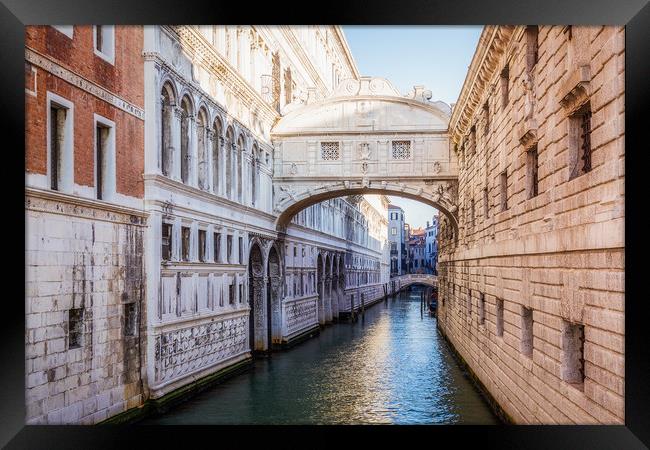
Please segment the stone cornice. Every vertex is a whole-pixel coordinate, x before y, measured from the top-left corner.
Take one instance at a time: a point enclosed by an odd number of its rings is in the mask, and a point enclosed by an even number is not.
[[[145,113],[142,108],[122,98],[96,83],[76,73],[72,70],[61,65],[60,62],[49,56],[44,55],[29,47],[25,47],[25,60],[31,64],[44,70],[53,75],[90,94],[131,115],[141,120],[145,119]]]
[[[511,26],[490,26],[484,28],[478,43],[458,100],[453,109],[449,125],[451,141],[457,144],[468,131],[472,125],[472,119],[483,98],[484,92],[490,88],[490,81],[497,70],[499,62],[503,54],[507,52],[508,45],[512,42],[513,33],[517,27]]]
[[[25,187],[25,197],[39,198],[57,203],[94,209],[127,216],[136,216],[140,218],[145,218],[149,215],[146,211],[120,205],[99,200],[95,200],[50,190],[31,187]],[[96,220],[100,220],[97,216],[88,217]],[[66,214],[62,209],[61,214]],[[32,209],[27,206],[26,209]],[[137,224],[131,221],[130,223]]]
[[[338,38],[338,41],[343,53],[348,61],[349,66],[351,67],[353,72],[354,78],[358,79],[361,76],[357,67],[346,38],[344,33],[340,26],[333,26],[335,32]]]
[[[263,99],[249,84],[246,80],[242,78],[232,66],[216,50],[194,26],[170,26],[165,28],[172,32],[175,38],[179,40],[183,44],[183,49],[192,57],[199,55],[202,61],[221,82],[232,91],[233,95],[237,97],[247,105],[254,106],[260,113],[263,118],[272,124],[281,116],[268,104]]]

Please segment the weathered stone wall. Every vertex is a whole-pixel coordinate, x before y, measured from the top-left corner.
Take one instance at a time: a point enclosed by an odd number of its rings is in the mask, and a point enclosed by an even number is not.
[[[95,423],[143,403],[143,381],[141,374],[145,354],[140,342],[147,316],[143,301],[144,291],[143,230],[146,219],[143,209],[144,140],[142,26],[114,26],[114,48],[104,48],[115,57],[111,61],[98,55],[95,49],[92,26],[74,26],[68,35],[52,26],[28,26],[25,31],[26,115],[25,119],[26,249],[26,423],[33,424]],[[50,99],[66,103],[66,126],[62,132],[60,179],[58,190],[50,190],[52,150],[48,148],[49,103]],[[112,123],[111,138],[104,141],[103,186],[102,200],[97,200],[95,170],[99,162],[96,150],[96,120],[98,116]],[[81,336],[78,346],[73,336]]]
[[[441,230],[440,280],[439,327],[508,416],[517,423],[624,423],[624,29],[620,27],[582,27],[540,26],[538,36],[538,60],[530,72],[527,68],[526,27],[485,27],[458,102],[451,117],[450,129],[461,163],[459,178],[459,234],[450,240],[449,230]],[[588,102],[591,109],[591,169],[571,179],[570,115]],[[572,382],[566,377],[568,360],[578,360],[567,348],[569,338],[564,327],[570,324],[584,326],[584,383]],[[530,196],[531,171],[527,166],[527,151],[538,145],[538,195]],[[524,331],[523,307],[532,309],[532,353],[528,354]],[[502,98],[501,75],[507,64],[509,93],[507,101]],[[502,210],[503,191],[500,176],[507,170],[507,208]],[[504,302],[501,337],[497,306]]]
[[[28,192],[26,199],[26,335],[26,424],[42,424],[95,423],[142,403],[140,324],[146,320],[139,309],[143,295],[143,216],[82,203],[75,199],[56,194]],[[70,348],[69,310],[83,308],[81,345],[77,348]],[[132,336],[125,333],[125,307],[131,303],[136,305],[135,331]]]

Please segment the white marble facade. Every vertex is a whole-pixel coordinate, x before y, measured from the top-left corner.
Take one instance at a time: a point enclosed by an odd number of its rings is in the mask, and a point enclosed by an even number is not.
[[[250,357],[251,351],[266,351],[339,317],[341,313],[380,298],[388,278],[385,211],[379,211],[362,198],[334,199],[302,209],[281,232],[277,232],[277,213],[273,210],[274,192],[273,178],[274,150],[270,131],[280,117],[306,102],[330,96],[343,80],[359,76],[339,27],[144,26],[145,83],[145,209],[148,216],[145,240],[147,331],[147,378],[151,398],[160,397],[197,379]],[[266,303],[270,302],[271,317],[267,317]]]

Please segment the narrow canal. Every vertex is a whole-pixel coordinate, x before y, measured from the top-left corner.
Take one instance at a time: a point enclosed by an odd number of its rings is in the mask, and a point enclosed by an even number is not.
[[[143,424],[498,424],[498,420],[484,399],[459,367],[446,343],[436,328],[436,319],[420,311],[420,287],[414,287],[367,309],[357,323],[341,323],[325,328],[320,335],[285,352],[275,353],[271,358],[257,360],[252,370],[201,393],[164,414],[147,419]]]

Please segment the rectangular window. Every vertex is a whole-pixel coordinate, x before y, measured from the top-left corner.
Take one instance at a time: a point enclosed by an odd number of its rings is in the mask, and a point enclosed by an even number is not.
[[[95,195],[97,199],[111,201],[115,190],[115,123],[110,120],[96,114],[94,114],[95,134],[95,150],[94,169]]]
[[[244,285],[240,284],[238,286],[239,300],[240,305],[243,301],[243,286]]]
[[[521,329],[521,353],[528,357],[532,357],[533,347],[533,313],[532,309],[528,308],[522,306]]]
[[[172,224],[162,223],[162,234],[161,238],[162,250],[162,260],[167,261],[171,259],[172,251]]]
[[[500,178],[500,193],[501,211],[504,211],[508,209],[507,194],[507,184],[508,186],[507,169],[501,173]]]
[[[50,187],[53,190],[60,190],[62,182],[64,161],[64,156],[67,149],[71,147],[71,131],[70,112],[68,108],[51,101],[50,106],[49,122],[50,126],[50,159],[49,163]]]
[[[569,117],[569,140],[570,172],[569,181],[591,170],[591,144],[590,140],[591,130],[591,119],[592,115],[589,102]]]
[[[585,369],[584,354],[584,325],[572,323],[562,320],[562,359],[561,364],[562,378],[573,386],[581,390],[584,390]]]
[[[484,324],[485,322],[485,297],[484,293],[479,293],[479,324]]]
[[[466,303],[467,315],[470,316],[471,316],[472,308],[472,294],[471,290],[468,290],[467,298]]]
[[[527,171],[527,198],[530,199],[538,195],[538,150],[537,145],[535,145],[527,151],[527,157],[526,161]]]
[[[328,161],[335,160],[339,160],[340,156],[339,149],[339,142],[321,142],[321,156],[322,160]]]
[[[526,52],[527,72],[532,72],[538,60],[538,38],[539,26],[527,26],[525,31],[526,43]]]
[[[198,245],[199,261],[204,262],[206,261],[206,231],[204,230],[199,230],[198,233]]]
[[[109,128],[99,124],[96,125],[96,146],[95,169],[95,184],[96,198],[102,200],[104,191],[105,156],[107,152],[106,146],[108,140]]]
[[[68,310],[68,347],[69,349],[81,347],[82,343],[83,327],[83,308],[76,308]]]
[[[239,264],[244,264],[244,256],[243,237],[239,237],[238,240],[238,260]]]
[[[136,326],[137,322],[136,311],[136,303],[135,302],[131,303],[124,304],[124,336],[134,336],[136,333]]]
[[[484,217],[487,218],[489,217],[489,202],[488,189],[484,187],[483,192],[483,203],[484,213]]]
[[[473,228],[475,225],[475,202],[473,197],[470,201],[470,226]]]
[[[502,70],[500,74],[500,83],[501,93],[502,107],[504,108],[508,105],[509,99],[509,67],[507,64]]]
[[[184,261],[189,261],[190,257],[190,227],[181,227],[181,259]]]
[[[503,335],[504,312],[504,300],[496,298],[496,335],[502,337]]]
[[[227,238],[227,259],[228,263],[232,263],[232,253],[233,237],[232,235],[228,235]]]
[[[221,234],[215,232],[213,236],[213,245],[214,255],[213,253],[214,262],[218,262],[220,257],[220,250]]]
[[[411,159],[411,142],[406,140],[400,140],[398,141],[392,141],[392,159]]]
[[[229,304],[234,304],[235,302],[234,295],[235,297],[235,287],[233,283],[232,282],[229,286]]]
[[[114,47],[114,26],[104,25],[95,25],[93,27],[94,53],[111,64],[114,64],[115,51]]]
[[[394,227],[392,227],[391,229],[391,233],[394,237],[397,233],[397,229]]]

